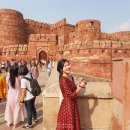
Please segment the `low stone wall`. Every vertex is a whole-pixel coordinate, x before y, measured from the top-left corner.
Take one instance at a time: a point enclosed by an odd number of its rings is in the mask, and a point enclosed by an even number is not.
[[[73,77],[74,77],[75,81],[80,81],[81,79],[82,78],[86,80],[88,82],[109,82],[111,80],[109,79],[101,78],[93,76],[87,75],[83,74],[85,75],[77,73],[72,73]]]

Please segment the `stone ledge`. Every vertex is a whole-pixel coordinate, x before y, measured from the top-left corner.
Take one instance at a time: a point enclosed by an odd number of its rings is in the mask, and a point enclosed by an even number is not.
[[[83,78],[90,82],[109,82],[111,80],[109,79],[101,78],[88,75],[84,74],[76,73],[73,72],[72,74],[76,80],[77,79]]]
[[[109,87],[109,83],[107,82],[88,82],[88,83],[85,89],[83,89],[79,92],[78,97],[79,98],[93,98],[108,99],[112,99],[113,97],[111,92],[111,88]],[[43,97],[48,98],[54,97],[57,98],[61,97],[60,89],[59,84],[60,83],[56,82],[52,84],[48,87],[44,88],[43,93],[42,92]]]

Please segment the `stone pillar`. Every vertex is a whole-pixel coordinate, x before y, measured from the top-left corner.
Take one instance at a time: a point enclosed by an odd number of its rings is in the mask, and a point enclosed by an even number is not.
[[[77,100],[79,108],[81,124],[82,130],[111,130],[112,126],[112,100],[111,89],[109,85],[109,82],[88,82],[86,89],[84,89],[81,91],[80,92]],[[58,80],[59,80],[58,72],[57,74],[56,69],[56,65],[55,67],[52,71],[52,73],[47,83],[43,92],[43,126],[44,126],[43,130],[55,130],[57,120],[58,110],[59,112],[60,103],[62,99],[60,92]],[[78,78],[76,82],[80,82]]]
[[[51,130],[55,129],[57,116],[60,104],[60,93],[59,84],[58,79],[59,81],[59,75],[57,71],[56,70],[56,64],[55,66],[52,70],[51,74],[45,87],[44,86],[43,97],[43,130]]]
[[[123,58],[125,59],[114,59],[113,62],[113,79],[112,90],[114,99],[113,102],[113,130],[130,130],[130,86],[129,88],[130,82],[130,59],[129,59]]]

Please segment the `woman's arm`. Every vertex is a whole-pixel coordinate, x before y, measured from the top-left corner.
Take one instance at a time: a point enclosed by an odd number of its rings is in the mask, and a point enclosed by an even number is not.
[[[82,89],[81,85],[79,88],[79,85],[78,85],[76,90],[72,92],[71,87],[70,89],[70,85],[67,80],[68,79],[60,79],[60,82],[59,80],[61,90],[64,94],[65,96],[72,99],[77,97],[78,92]]]
[[[20,98],[20,103],[23,103],[24,102],[24,98],[26,93],[26,88],[21,88],[20,95],[19,100]]]

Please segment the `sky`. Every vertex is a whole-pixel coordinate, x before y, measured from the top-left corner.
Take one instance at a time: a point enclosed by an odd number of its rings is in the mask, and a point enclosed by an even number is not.
[[[113,32],[124,31],[130,31],[130,0],[0,0],[0,9],[8,8],[9,9],[13,9],[18,11],[22,13],[24,18],[26,19],[30,19],[50,24],[56,23],[58,21],[66,17],[67,23],[75,25],[78,21],[90,19],[99,20],[101,23],[101,31],[109,33]]]

